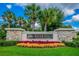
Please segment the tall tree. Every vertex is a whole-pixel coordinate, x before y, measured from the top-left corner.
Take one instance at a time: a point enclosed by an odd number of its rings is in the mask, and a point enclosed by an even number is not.
[[[8,27],[9,28],[10,28],[12,24],[13,21],[14,23],[14,13],[9,10],[8,10],[4,12],[2,16],[3,19],[6,23],[7,21]]]
[[[29,29],[29,25],[31,25],[26,21],[28,20],[26,20],[21,16],[20,15],[17,19],[17,24],[19,27],[24,29],[27,30]],[[28,27],[28,28],[27,29],[27,27]]]
[[[51,30],[58,28],[60,25],[61,27],[62,19],[64,15],[62,11],[56,8],[49,8],[47,9],[42,10],[40,11],[40,15],[39,19],[40,17],[40,22],[42,27],[44,31],[47,31],[50,26],[52,26],[53,29]]]
[[[25,6],[25,15],[28,16],[31,21],[31,25],[33,32],[35,28],[35,22],[36,22],[38,18],[38,14],[40,10],[40,6],[39,6],[35,4],[33,4]]]
[[[20,27],[22,27],[24,23],[24,18],[20,16],[18,17],[17,18],[17,25]]]
[[[45,10],[41,10],[39,15],[40,17],[40,21],[42,28],[45,28],[42,30],[46,31],[47,30],[47,26],[48,22],[50,15],[49,17],[49,13],[48,9],[43,9]]]
[[[70,25],[63,25],[62,28],[72,28],[72,26]]]
[[[48,30],[50,27],[52,31],[53,30],[62,26],[62,22],[64,17],[64,13],[62,12],[63,11],[57,8],[51,8],[52,13],[51,17],[52,21],[51,25],[48,26]]]
[[[26,31],[30,31],[30,29],[31,29],[29,20],[23,20],[24,23],[23,24],[22,28],[26,30]]]

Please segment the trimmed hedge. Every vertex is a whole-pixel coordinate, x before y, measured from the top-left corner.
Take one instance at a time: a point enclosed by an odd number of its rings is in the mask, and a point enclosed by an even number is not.
[[[15,46],[17,43],[17,41],[9,41],[1,40],[0,42],[0,46]]]
[[[73,42],[64,42],[66,46],[73,47],[75,47],[75,43]]]

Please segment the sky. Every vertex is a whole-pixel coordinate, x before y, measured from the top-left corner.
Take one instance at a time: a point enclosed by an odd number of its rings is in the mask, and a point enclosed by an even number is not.
[[[70,25],[73,27],[71,28],[78,29],[79,27],[79,3],[38,3],[40,4],[37,3],[36,5],[39,5],[42,9],[52,7],[56,7],[60,9],[64,12],[64,16],[65,15],[62,23],[64,24],[62,25],[67,25],[65,26]],[[23,16],[26,20],[27,18],[28,17],[24,16],[24,6],[29,5],[31,4],[25,3],[0,3],[0,24],[4,23],[3,22],[3,20],[1,16],[3,13],[4,12],[9,9],[10,10],[15,13],[15,14],[18,18],[18,16]]]

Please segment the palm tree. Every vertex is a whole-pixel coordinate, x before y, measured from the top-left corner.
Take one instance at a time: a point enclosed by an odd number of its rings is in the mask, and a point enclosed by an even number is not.
[[[40,10],[40,7],[35,4],[30,4],[32,5],[27,5],[25,8],[25,15],[28,16],[31,21],[31,27],[34,32],[35,26],[35,22],[36,22],[38,18],[38,14]]]
[[[24,22],[24,18],[20,16],[18,17],[17,18],[17,25],[21,27],[22,27]]]
[[[14,19],[13,23],[14,21],[14,26],[12,27],[17,27],[17,18],[15,14],[13,14],[13,21]]]
[[[25,30],[29,31],[30,27],[30,20],[27,20],[22,17],[22,16],[18,16],[20,17],[17,17],[17,25],[21,28],[25,29]]]
[[[64,13],[59,9],[57,8],[51,8],[52,13],[50,14],[52,14],[51,17],[52,21],[51,25],[48,26],[52,26],[53,29],[51,30],[53,30],[62,26],[62,22],[64,17]]]
[[[44,31],[47,31],[47,25],[51,23],[51,21],[50,16],[51,18],[50,14],[50,10],[49,9],[45,9],[40,11],[40,16],[39,14],[40,18],[39,16],[40,20],[40,22],[42,27]]]
[[[23,24],[22,28],[26,30],[26,31],[30,31],[31,29],[29,20],[23,20],[24,23]]]
[[[9,10],[8,10],[5,12],[4,13],[2,16],[3,20],[8,23],[8,28],[10,28],[12,24],[12,23],[14,20],[14,13]]]
[[[61,23],[63,16],[63,12],[60,10],[56,8],[47,8],[49,9],[45,9],[40,11],[40,17],[39,15],[41,25],[44,31],[47,31],[47,28],[52,25],[53,29],[54,29],[60,26],[61,24]]]

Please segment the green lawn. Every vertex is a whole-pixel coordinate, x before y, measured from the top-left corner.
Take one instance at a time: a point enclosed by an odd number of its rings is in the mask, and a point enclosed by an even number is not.
[[[13,46],[8,46],[10,47],[0,47],[0,56],[79,56],[79,48],[63,47],[59,48],[26,48]]]

